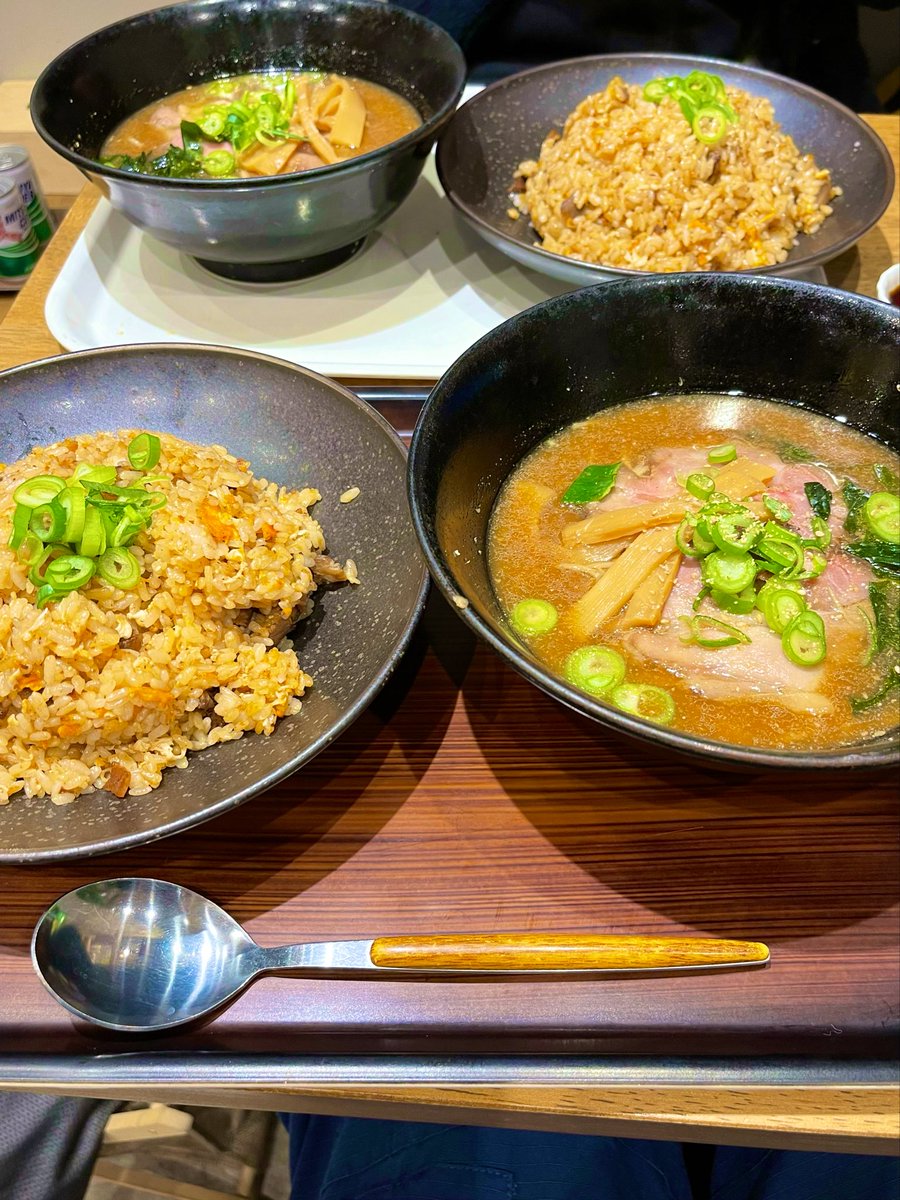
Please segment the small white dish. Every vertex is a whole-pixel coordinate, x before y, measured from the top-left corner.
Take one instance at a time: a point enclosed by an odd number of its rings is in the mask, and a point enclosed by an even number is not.
[[[877,282],[877,298],[887,303],[891,303],[891,294],[900,288],[900,263],[895,263],[881,274]]]

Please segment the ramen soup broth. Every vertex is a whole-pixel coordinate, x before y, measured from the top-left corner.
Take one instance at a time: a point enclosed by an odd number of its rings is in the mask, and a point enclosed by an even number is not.
[[[410,103],[387,87],[354,77],[317,73],[239,75],[192,86],[147,105],[120,124],[106,140],[99,155],[103,163],[140,173],[197,178],[242,178],[298,172],[341,161],[373,151],[408,134],[422,123],[419,115]],[[199,145],[191,162],[181,153],[190,142],[184,138],[183,122],[195,123],[200,130]]]
[[[602,645],[614,651],[610,683],[616,685],[616,661],[624,660],[624,691],[614,695],[627,706],[634,698],[633,684],[665,689],[637,714],[657,717],[674,728],[716,740],[768,748],[821,749],[857,743],[888,732],[897,724],[900,688],[889,688],[881,701],[854,713],[851,698],[871,699],[895,675],[896,646],[873,651],[874,616],[869,585],[878,580],[889,604],[896,604],[897,584],[876,575],[868,563],[843,548],[875,536],[863,522],[853,535],[845,529],[844,481],[850,480],[866,492],[880,494],[900,465],[895,452],[833,420],[770,401],[724,396],[679,396],[618,405],[566,428],[540,445],[517,467],[498,497],[489,532],[489,565],[496,594],[519,637],[549,669],[583,688],[583,681],[573,677],[571,655],[581,647]],[[679,555],[675,538],[684,512],[696,514],[708,501],[694,496],[684,486],[690,475],[738,479],[751,467],[766,480],[734,506],[750,509],[760,525],[813,546],[800,552],[801,561],[822,573],[783,585],[802,597],[769,623],[758,603],[744,612],[723,611],[708,594],[698,601],[705,580],[703,559]],[[644,605],[612,597],[613,611],[594,621],[591,605],[602,581],[640,537],[657,564],[645,579]],[[790,660],[776,626],[803,606],[820,616],[826,655],[812,666]],[[601,501],[564,504],[562,496],[587,466],[621,463],[613,488]],[[809,482],[832,494],[827,532],[818,524],[805,488]],[[811,617],[806,632],[790,634],[801,658],[817,658],[817,618]],[[517,628],[515,605],[532,598],[553,605],[528,614],[544,631]],[[744,610],[771,574],[760,568],[749,590],[731,598]],[[624,532],[600,541],[580,542],[590,516],[595,533],[622,525]],[[720,459],[734,449],[733,463],[710,464],[710,449],[724,446]],[[763,567],[758,550],[737,552]],[[640,524],[625,519],[638,508],[644,515]],[[592,694],[612,703],[612,688]],[[654,597],[662,609],[653,621]]]

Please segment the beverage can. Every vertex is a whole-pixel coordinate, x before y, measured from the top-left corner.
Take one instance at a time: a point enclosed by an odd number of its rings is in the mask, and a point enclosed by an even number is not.
[[[0,177],[0,290],[17,290],[25,282],[38,260],[41,249],[37,236],[32,226],[19,186],[15,180]]]
[[[41,190],[36,174],[27,151],[20,145],[1,145],[0,150],[0,179],[13,179],[17,185],[27,210],[29,218],[39,242],[43,246],[51,237],[55,228],[55,222]]]

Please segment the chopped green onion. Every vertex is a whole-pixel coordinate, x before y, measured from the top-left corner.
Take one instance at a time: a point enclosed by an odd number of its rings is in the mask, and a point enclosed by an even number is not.
[[[863,517],[866,524],[875,536],[883,540],[896,543],[900,542],[900,496],[887,492],[875,492],[868,498],[863,508]]]
[[[65,552],[66,548],[58,546],[45,546],[42,553],[31,566],[28,573],[28,579],[39,589],[45,582],[44,569],[47,564],[60,554]]]
[[[206,138],[212,140],[219,140],[225,129],[226,123],[226,107],[221,105],[213,105],[206,108],[197,120],[197,124]]]
[[[831,542],[832,538],[832,533],[827,521],[818,516],[814,515],[811,518],[811,528],[813,536],[813,541],[816,547],[823,549],[827,547]]]
[[[701,500],[706,500],[713,492],[715,487],[713,479],[708,475],[704,473],[693,473],[686,478],[685,485],[686,490],[694,497]]]
[[[815,666],[825,658],[827,650],[824,623],[819,615],[812,610],[807,609],[797,614],[786,627],[782,634],[782,646],[785,654],[793,663],[803,666]]]
[[[558,619],[558,613],[555,607],[547,601],[535,598],[529,598],[518,602],[510,612],[510,621],[514,629],[519,633],[525,636],[537,636],[549,632],[556,626]],[[122,544],[114,542],[113,545]]]
[[[658,104],[669,94],[671,90],[664,79],[654,79],[647,82],[643,89],[643,98],[651,103]]]
[[[201,165],[205,174],[214,178],[219,178],[233,176],[236,172],[236,160],[233,153],[223,150],[218,150],[205,155],[201,160]]]
[[[43,543],[59,542],[65,529],[66,521],[66,515],[62,507],[54,500],[32,508],[29,528]]]
[[[44,576],[46,582],[59,592],[66,592],[75,590],[89,581],[95,572],[95,563],[93,559],[77,555],[65,555],[54,560],[47,566]]]
[[[719,608],[737,615],[745,615],[754,609],[756,601],[756,594],[753,584],[751,584],[736,596],[714,588],[710,589],[710,596]]]
[[[776,588],[768,592],[761,610],[770,629],[781,635],[797,615],[807,609],[807,604],[803,596],[792,589],[782,588]]]
[[[13,514],[11,533],[7,544],[12,549],[17,550],[28,532],[32,509],[25,504],[17,504]]]
[[[36,534],[28,530],[17,549],[16,554],[19,561],[24,565],[30,568],[40,563],[49,552],[42,541]]]
[[[683,80],[683,88],[696,102],[700,104],[718,99],[725,96],[724,86],[720,78],[702,71],[694,70]]]
[[[700,530],[698,523],[693,516],[686,516],[681,523],[676,531],[675,537],[676,545],[680,552],[688,557],[702,558],[716,548],[711,539],[707,539]]]
[[[734,444],[725,444],[713,447],[708,451],[707,460],[711,465],[725,465],[735,460],[737,456],[737,452]]]
[[[56,475],[38,475],[22,482],[13,492],[13,500],[17,503],[32,509],[48,503],[56,497],[66,485],[65,481]]]
[[[702,564],[702,579],[713,588],[729,594],[735,595],[741,592],[753,582],[759,566],[748,553],[740,551],[717,550],[705,557]]]
[[[154,434],[144,432],[137,435],[129,444],[126,452],[130,464],[135,470],[144,471],[152,470],[159,462],[161,450],[161,443],[159,437]]]
[[[707,522],[712,540],[721,551],[748,551],[756,544],[763,532],[763,524],[755,518],[751,510],[744,508],[741,512],[723,515]]]
[[[92,505],[87,508],[84,525],[78,547],[78,552],[81,556],[95,558],[104,551],[106,543],[106,534],[100,512],[97,508]]]
[[[114,483],[118,471],[112,466],[97,466],[80,462],[66,482],[70,486],[80,482],[87,483]]]
[[[101,554],[97,562],[97,572],[103,580],[122,590],[130,590],[138,583],[140,576],[140,564],[132,552],[125,547],[110,547]]]
[[[676,715],[675,701],[669,692],[658,686],[642,684],[626,683],[615,687],[609,694],[610,701],[622,711],[662,725],[670,724]]]
[[[39,586],[35,599],[36,608],[43,608],[47,603],[60,598],[64,594],[57,591],[52,584],[43,584]]]
[[[140,516],[132,506],[126,506],[123,516],[108,531],[108,545],[112,547],[130,545],[135,539],[146,527],[147,522]]]
[[[601,645],[588,645],[580,648],[571,653],[566,660],[564,670],[565,676],[569,682],[590,694],[600,696],[605,694],[623,682],[626,672],[626,666],[624,658],[611,648]]]
[[[79,462],[67,481],[55,475],[38,475],[24,481],[14,491],[15,502],[8,545],[16,552],[18,561],[28,568],[28,578],[41,593],[41,606],[87,583],[101,567],[97,559],[104,558],[105,580],[125,590],[135,586],[140,576],[140,562],[126,547],[151,525],[154,512],[168,503],[165,493],[148,488],[148,484],[169,479],[166,474],[152,474],[161,456],[161,439],[155,433],[138,433],[126,447],[130,468],[144,474],[135,484],[126,487],[117,483],[118,467]],[[201,137],[198,127],[185,121],[183,131],[187,137]],[[108,548],[116,553],[106,555]]]
[[[86,512],[86,494],[83,487],[77,485],[67,487],[59,494],[57,501],[65,513],[66,521],[65,527],[61,540],[67,543],[74,544],[79,540],[84,527]]]
[[[719,649],[738,644],[747,644],[751,642],[751,638],[738,627],[706,614],[698,614],[691,618],[683,617],[689,629],[689,635],[681,640],[690,643],[694,643],[704,648]],[[704,628],[713,632],[703,633]]]
[[[763,503],[768,510],[778,521],[787,522],[791,520],[793,516],[791,509],[776,497],[767,494],[763,496]]]
[[[702,105],[695,113],[691,122],[691,129],[698,141],[706,145],[714,145],[724,138],[728,130],[729,119],[727,114],[721,105],[714,103]]]

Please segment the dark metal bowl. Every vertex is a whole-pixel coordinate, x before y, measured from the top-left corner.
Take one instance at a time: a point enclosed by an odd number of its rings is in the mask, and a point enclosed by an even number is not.
[[[486,554],[489,521],[499,489],[520,460],[552,433],[609,406],[652,395],[731,392],[778,400],[835,418],[896,448],[900,363],[897,354],[900,312],[878,301],[796,281],[725,274],[679,274],[622,281],[553,298],[503,323],[464,353],[439,381],[422,410],[409,453],[408,484],[413,521],[435,582],[448,598],[463,596],[462,619],[529,680],[560,701],[608,727],[720,765],[833,770],[884,765],[898,760],[895,736],[845,748],[819,752],[780,751],[722,743],[634,718],[570,686],[542,665],[511,633],[493,591]]]
[[[434,140],[454,109],[464,83],[465,63],[457,44],[440,28],[414,13],[373,0],[204,0],[157,9],[110,25],[66,49],[41,74],[32,93],[31,110],[36,129],[48,144],[96,183],[113,206],[141,229],[228,277],[263,282],[297,278],[326,269],[347,258],[405,199],[416,182]],[[243,180],[188,181],[135,175],[97,163],[102,142],[120,122],[143,106],[187,86],[222,76],[265,69],[320,69],[359,76],[391,88],[415,105],[423,119],[421,127],[384,147],[339,164],[292,175]]]
[[[614,277],[641,276],[646,272],[587,263],[542,249],[538,236],[525,215],[516,220],[509,217],[511,183],[519,162],[538,157],[542,142],[552,128],[561,130],[568,114],[589,94],[602,89],[618,74],[627,82],[641,84],[660,75],[683,74],[695,69],[715,72],[728,84],[771,100],[781,129],[792,136],[801,152],[812,152],[820,165],[830,168],[833,182],[845,190],[834,202],[834,212],[812,236],[803,235],[784,263],[774,267],[749,269],[739,274],[797,274],[827,261],[855,243],[880,217],[891,199],[894,173],[891,159],[881,140],[858,116],[834,100],[801,83],[764,70],[716,59],[653,53],[639,53],[582,58],[541,66],[506,78],[485,89],[460,108],[438,143],[437,170],[450,202],[482,237],[524,266],[580,286]]]
[[[324,496],[312,511],[323,526],[331,553],[357,561],[362,584],[320,593],[312,616],[298,627],[295,641],[303,665],[315,681],[298,715],[281,719],[271,737],[250,735],[190,756],[187,769],[166,771],[161,787],[146,795],[121,798],[93,791],[64,806],[16,797],[0,810],[0,863],[72,858],[120,849],[175,833],[235,807],[286,777],[330,743],[367,707],[401,656],[419,614],[428,582],[404,499],[404,446],[381,416],[342,387],[306,369],[251,352],[199,346],[150,345],[88,351],[44,360],[0,374],[0,461],[13,462],[33,448],[75,434],[137,426],[166,431],[202,444],[219,443],[248,460],[255,472],[289,487],[316,486]],[[340,504],[338,495],[353,484],[362,490],[356,502]]]

